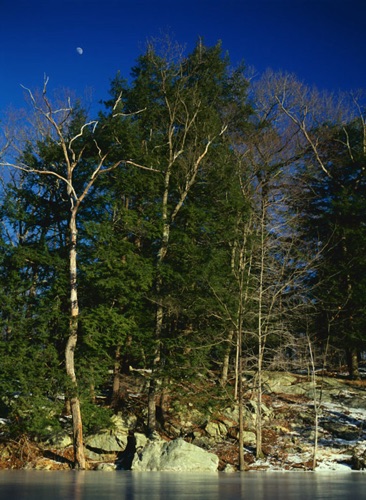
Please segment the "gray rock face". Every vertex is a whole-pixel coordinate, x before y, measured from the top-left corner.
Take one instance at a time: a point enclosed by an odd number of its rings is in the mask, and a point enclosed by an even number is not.
[[[225,424],[220,422],[210,422],[206,425],[205,430],[210,437],[212,438],[221,439],[226,437],[227,432],[227,428]]]
[[[202,449],[186,442],[182,439],[178,439],[170,442],[160,441],[151,441],[144,447],[142,451],[136,454],[132,463],[132,471],[183,471],[216,472],[218,468],[219,460],[217,456]]]
[[[262,377],[263,387],[265,391],[276,393],[285,392],[288,388],[294,384],[296,380],[296,376],[292,374],[288,373],[276,372],[263,372]]]
[[[136,417],[122,417],[118,415],[114,415],[111,419],[114,425],[114,429],[101,431],[99,433],[88,436],[85,440],[85,445],[90,449],[106,453],[118,453],[126,449],[128,442],[129,431],[134,429]],[[147,438],[143,435],[139,433],[133,433],[136,441],[136,448],[146,445]]]
[[[123,434],[115,434],[111,432],[104,432],[87,437],[85,441],[85,445],[93,449],[101,450],[105,452],[118,452],[122,451],[126,448],[127,444],[127,435]]]
[[[347,441],[357,441],[360,437],[361,432],[359,428],[355,425],[351,425],[337,421],[325,421],[321,423],[323,429],[324,429],[332,434],[333,438],[341,439]]]
[[[65,433],[60,433],[62,434],[57,434],[50,439],[49,442],[55,448],[60,450],[72,445],[73,441],[72,442],[72,438],[69,434]]]

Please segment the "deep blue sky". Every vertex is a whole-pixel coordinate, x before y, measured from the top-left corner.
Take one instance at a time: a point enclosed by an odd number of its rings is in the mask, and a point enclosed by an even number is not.
[[[249,66],[254,66],[259,74],[269,67],[293,72],[306,83],[328,90],[366,88],[366,0],[144,0],[0,0],[0,113],[9,105],[20,106],[23,102],[23,93],[20,84],[33,88],[42,86],[44,73],[50,77],[49,88],[66,87],[74,89],[81,95],[87,87],[92,88],[95,102],[107,98],[109,83],[119,69],[127,78],[137,57],[144,49],[147,39],[169,32],[190,51],[200,35],[209,46],[220,40],[234,65],[243,60]],[[76,52],[76,47],[83,47],[83,56]]]

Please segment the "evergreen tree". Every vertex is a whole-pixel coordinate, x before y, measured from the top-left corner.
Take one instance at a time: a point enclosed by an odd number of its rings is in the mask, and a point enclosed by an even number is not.
[[[48,181],[38,184],[33,176],[22,174],[14,175],[11,181],[5,186],[2,193],[1,213],[3,232],[1,242],[1,284],[2,306],[0,311],[1,331],[1,399],[11,417],[13,431],[16,435],[27,432],[33,435],[45,435],[58,427],[58,423],[53,408],[61,405],[57,397],[64,383],[64,376],[59,364],[63,356],[63,330],[68,321],[65,315],[65,309],[62,305],[66,290],[67,277],[62,256],[65,251],[64,242],[58,228],[62,221],[62,202]]]
[[[354,378],[358,377],[358,359],[365,346],[364,325],[365,307],[364,301],[366,260],[364,255],[366,210],[365,157],[363,149],[363,128],[358,119],[341,128],[333,127],[332,136],[321,148],[321,154],[327,161],[329,176],[322,172],[315,172],[310,168],[305,176],[307,183],[307,196],[302,198],[302,207],[308,238],[324,246],[321,263],[313,279],[316,286],[314,297],[318,310],[316,329],[319,337],[325,339],[329,336],[330,343],[345,352],[350,375]]]
[[[241,70],[230,72],[228,57],[222,57],[220,44],[208,49],[200,40],[192,53],[184,58],[170,42],[165,47],[150,45],[133,70],[131,87],[126,89],[122,80],[118,77],[112,84],[113,102],[120,96],[125,110],[123,118],[129,113],[136,113],[130,123],[134,140],[130,140],[131,154],[128,164],[139,168],[132,173],[127,169],[120,170],[123,181],[116,181],[122,187],[118,196],[128,200],[129,210],[135,212],[142,235],[138,243],[141,252],[150,259],[154,267],[154,284],[150,291],[150,329],[152,320],[155,324],[151,333],[153,344],[149,357],[150,361],[149,367],[153,370],[150,387],[149,430],[153,431],[155,427],[155,378],[161,378],[163,366],[168,366],[180,352],[182,364],[187,370],[187,364],[182,361],[190,349],[182,346],[189,339],[193,339],[192,325],[199,322],[198,318],[193,318],[193,310],[187,304],[199,301],[198,296],[203,286],[198,287],[202,257],[194,232],[204,233],[209,215],[200,206],[200,188],[195,188],[206,183],[211,171],[219,169],[226,147],[226,155],[230,154],[229,144],[224,137],[226,133],[234,134],[247,117],[249,109],[246,100],[247,83],[243,77]],[[133,181],[137,190],[131,195],[129,187]],[[111,134],[115,136],[124,133],[124,128]],[[116,113],[116,109],[111,109],[110,116]],[[188,295],[187,289],[196,291]],[[185,296],[188,302],[184,304]]]
[[[64,362],[68,383],[67,389],[72,417],[75,467],[81,469],[86,468],[83,443],[83,432],[80,397],[75,364],[75,355],[79,332],[78,262],[77,257],[81,205],[84,209],[86,199],[91,200],[97,179],[102,175],[118,167],[123,160],[110,161],[108,157],[109,151],[102,151],[95,131],[98,124],[96,121],[87,121],[86,115],[77,103],[71,106],[71,99],[62,107],[54,106],[47,94],[47,80],[46,78],[42,94],[38,96],[28,89],[30,101],[36,116],[35,127],[35,140],[29,141],[20,159],[5,164],[35,177],[37,186],[42,186],[43,179],[50,181],[68,209],[64,225],[64,238],[67,243],[67,259],[69,274],[69,298],[68,302],[69,316],[68,334],[65,338]]]

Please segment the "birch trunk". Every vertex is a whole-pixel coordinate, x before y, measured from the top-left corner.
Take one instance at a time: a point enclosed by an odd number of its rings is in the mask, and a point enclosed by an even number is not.
[[[239,327],[238,336],[238,351],[239,355],[238,364],[238,392],[239,414],[239,471],[245,471],[244,450],[244,429],[243,400],[243,380],[242,357],[242,331]]]
[[[317,465],[318,448],[319,426],[319,414],[321,407],[321,395],[318,399],[316,377],[316,370],[314,354],[312,345],[311,340],[309,334],[307,334],[308,338],[309,355],[310,359],[311,376],[311,380],[313,392],[314,418],[314,441],[313,452],[312,469],[315,470]]]
[[[353,380],[358,380],[360,379],[360,375],[358,363],[358,353],[356,348],[352,348],[347,351],[347,359],[350,378]]]
[[[230,356],[232,349],[232,343],[234,335],[234,331],[235,330],[231,329],[228,334],[227,341],[227,346],[224,357],[223,362],[221,376],[220,382],[223,387],[225,387],[227,383],[230,360]]]
[[[121,358],[121,346],[117,345],[115,353],[115,357],[113,374],[112,395],[111,400],[111,404],[112,408],[117,409],[120,396],[120,380]]]
[[[161,294],[163,281],[161,274],[161,267],[168,250],[170,231],[170,226],[168,220],[168,200],[172,167],[173,161],[171,160],[166,172],[164,180],[164,191],[162,201],[162,219],[163,225],[161,245],[158,253],[157,266],[156,291],[157,297],[155,332],[155,349],[151,376],[149,385],[148,396],[148,415],[147,422],[148,434],[152,435],[156,429],[156,402],[158,381],[156,379],[156,374],[161,358],[161,337],[164,319],[164,312]]]
[[[265,263],[266,252],[265,245],[266,218],[267,216],[265,204],[267,197],[267,192],[265,189],[262,201],[260,228],[260,267],[258,289],[258,360],[257,369],[258,367],[257,378],[257,402],[256,425],[256,458],[263,458],[262,443],[262,380],[263,358],[265,343],[263,319],[264,295],[264,285]]]
[[[65,355],[66,373],[70,380],[72,393],[70,399],[71,412],[72,416],[73,435],[74,457],[75,462],[74,467],[80,470],[84,470],[86,466],[83,443],[82,417],[81,416],[80,402],[78,394],[77,380],[75,370],[75,362],[74,357],[78,336],[78,321],[79,311],[77,291],[77,239],[76,212],[73,208],[69,222],[70,240],[69,265],[70,265],[70,324],[69,336],[65,350]]]

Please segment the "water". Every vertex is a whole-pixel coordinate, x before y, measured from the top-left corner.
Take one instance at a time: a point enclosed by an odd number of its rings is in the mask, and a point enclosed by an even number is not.
[[[334,500],[350,498],[354,500],[365,498],[366,484],[366,474],[354,472],[345,473],[269,472],[236,473],[232,474],[219,473],[205,474],[199,473],[141,472],[120,471],[116,472],[32,471],[0,471],[0,500],[103,500],[108,499],[135,500],[178,500],[183,499],[198,500],[230,500],[239,499],[256,500],[263,499],[270,500],[325,499]]]

